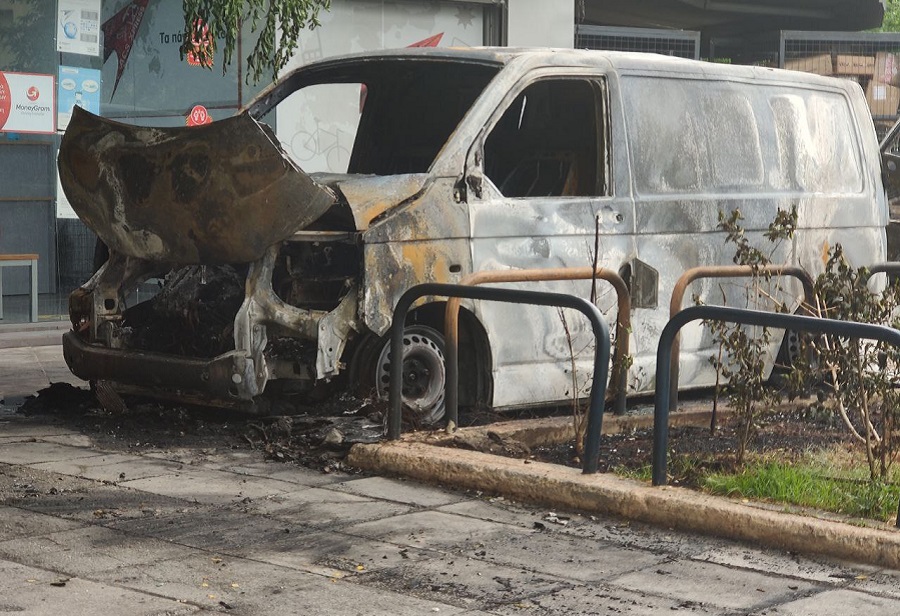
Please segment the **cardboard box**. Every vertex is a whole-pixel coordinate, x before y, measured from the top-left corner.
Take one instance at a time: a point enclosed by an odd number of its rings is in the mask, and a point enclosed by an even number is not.
[[[832,59],[830,54],[823,54],[819,55],[799,58],[786,59],[784,62],[784,68],[790,70],[806,72],[822,75],[832,75],[833,71]]]
[[[875,60],[874,56],[848,55],[839,54],[835,56],[834,69],[834,74],[873,75],[875,67]]]
[[[891,85],[896,87],[900,85],[900,58],[897,54],[885,52],[878,52],[875,57],[875,66],[873,78],[878,82]]]
[[[895,116],[900,105],[900,88],[878,82],[876,79],[871,79],[866,89],[866,98],[873,116]]]

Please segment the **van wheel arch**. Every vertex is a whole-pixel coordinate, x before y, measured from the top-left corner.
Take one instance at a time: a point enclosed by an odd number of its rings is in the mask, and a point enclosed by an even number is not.
[[[459,359],[460,407],[489,406],[493,395],[492,360],[489,341],[485,330],[473,313],[461,307],[459,323]],[[387,389],[383,386],[379,388],[376,379],[386,377],[387,367],[378,363],[388,359],[386,351],[390,343],[390,333],[379,337],[371,332],[362,335],[351,350],[348,374],[348,389],[357,395],[379,397],[379,389],[386,399]],[[421,368],[431,362],[438,351],[442,358],[444,350],[444,320],[445,302],[434,302],[411,311],[407,317],[405,331],[405,342],[416,348],[418,363],[413,367]],[[442,394],[439,412],[425,411],[426,423],[433,423],[444,417],[444,402]],[[439,387],[444,391],[446,373],[441,371]],[[416,339],[407,339],[406,334],[412,334]]]

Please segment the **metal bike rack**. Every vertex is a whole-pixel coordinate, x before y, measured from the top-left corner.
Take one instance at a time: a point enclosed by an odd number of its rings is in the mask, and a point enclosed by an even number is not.
[[[900,274],[900,262],[882,262],[871,265],[867,268],[868,272],[868,276],[867,280],[877,273],[895,274],[893,275]]]
[[[618,308],[616,330],[616,344],[613,359],[614,374],[612,380],[615,393],[614,411],[618,416],[626,413],[627,371],[625,360],[629,353],[629,332],[631,328],[631,300],[627,285],[618,273],[603,267],[577,267],[573,268],[558,268],[479,271],[465,277],[457,284],[464,286],[498,283],[601,279],[610,283],[616,292]],[[458,366],[459,317],[460,297],[451,297],[447,303],[445,314],[445,361],[447,365]],[[458,425],[458,368],[453,370],[453,380],[448,369],[445,402],[448,425]]]
[[[545,292],[465,286],[451,284],[427,283],[412,287],[401,296],[392,315],[390,347],[391,357],[400,359],[390,363],[390,377],[387,439],[398,440],[402,429],[402,340],[406,316],[413,302],[424,296],[441,296],[569,308],[580,311],[590,320],[596,341],[591,400],[584,446],[583,473],[597,473],[601,432],[611,344],[609,338],[609,328],[598,308],[587,300],[569,295]],[[458,366],[447,364],[448,382],[451,371],[457,372]],[[452,376],[458,383],[458,373]]]
[[[712,320],[816,333],[877,340],[900,347],[900,331],[880,325],[742,309],[714,306],[692,306],[681,311],[666,324],[660,337],[657,354],[656,386],[652,462],[652,482],[654,486],[667,485],[667,471],[668,422],[669,414],[667,395],[669,384],[672,345],[679,330],[687,323],[698,320]],[[900,527],[900,504],[898,504],[898,527]]]
[[[754,267],[737,265],[739,266],[704,266],[688,269],[678,279],[674,287],[670,302],[670,320],[682,310],[683,298],[688,286],[695,280],[703,278],[733,278],[750,277],[758,275],[785,276],[792,276],[800,281],[804,290],[804,302],[812,299],[814,295],[814,283],[810,274],[805,270],[796,266],[774,265]],[[680,345],[680,336],[676,335],[672,346],[670,391],[669,398],[670,411],[676,411],[678,406],[678,392]]]

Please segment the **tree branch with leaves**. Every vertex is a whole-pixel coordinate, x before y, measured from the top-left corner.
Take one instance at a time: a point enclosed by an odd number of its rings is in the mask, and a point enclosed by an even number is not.
[[[246,58],[247,68],[246,80],[257,84],[264,75],[276,80],[280,70],[286,66],[298,46],[301,31],[320,26],[319,17],[322,10],[330,10],[331,0],[183,0],[184,18],[184,41],[181,47],[182,56],[193,55],[201,65],[211,68],[216,45],[221,41],[223,46],[223,73],[231,63],[243,24],[250,23],[252,32],[259,34],[252,50]]]

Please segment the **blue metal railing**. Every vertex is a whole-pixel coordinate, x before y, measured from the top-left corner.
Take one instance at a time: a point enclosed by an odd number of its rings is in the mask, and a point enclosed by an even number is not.
[[[680,311],[665,326],[660,337],[657,353],[652,469],[652,483],[656,486],[665,485],[667,481],[667,461],[669,408],[668,401],[671,352],[674,339],[681,328],[688,323],[697,320],[711,320],[816,333],[877,340],[900,347],[900,331],[880,325],[742,309],[714,306],[693,306]],[[897,524],[900,528],[900,504],[898,504]]]
[[[611,346],[609,328],[598,308],[587,300],[570,295],[547,292],[434,283],[427,283],[412,287],[401,296],[393,312],[391,331],[390,350],[392,358],[402,358],[402,340],[406,316],[415,301],[426,296],[453,297],[545,306],[570,308],[581,312],[590,320],[596,341],[593,377],[587,427],[584,444],[583,473],[596,473],[598,468],[600,433],[601,433]],[[402,359],[390,363],[389,405],[387,438],[391,440],[399,439],[402,428]],[[457,365],[447,364],[447,381],[458,382],[458,375],[448,373],[459,369]]]

